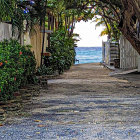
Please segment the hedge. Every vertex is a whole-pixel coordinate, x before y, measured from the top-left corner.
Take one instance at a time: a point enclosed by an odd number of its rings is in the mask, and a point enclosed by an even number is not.
[[[13,95],[13,93],[19,89],[22,86],[32,81],[35,73],[36,67],[36,63],[35,58],[33,54],[30,50],[30,47],[32,47],[28,45],[26,46],[22,46],[17,42],[19,41],[14,40],[10,39],[12,40],[5,40],[1,42],[0,43],[0,100],[5,100],[10,99]]]

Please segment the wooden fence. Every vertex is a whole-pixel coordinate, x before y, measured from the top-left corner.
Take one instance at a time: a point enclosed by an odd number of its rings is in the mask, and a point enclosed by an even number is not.
[[[114,59],[118,59],[119,57],[119,44],[115,42],[112,42],[109,41],[101,43],[103,44],[102,47],[102,59],[104,60],[102,60],[105,64],[110,65],[114,65]]]
[[[120,39],[120,68],[123,69],[134,69],[138,68],[138,54],[134,48],[132,46],[127,39],[124,39],[126,38],[122,36]]]

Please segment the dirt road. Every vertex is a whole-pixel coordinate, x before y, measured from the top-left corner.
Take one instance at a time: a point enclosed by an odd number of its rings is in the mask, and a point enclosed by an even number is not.
[[[21,116],[10,118],[13,122],[11,124],[7,124],[0,128],[0,139],[5,140],[24,140],[28,139],[33,140],[140,140],[140,74],[135,74],[123,75],[112,77],[109,76],[110,71],[102,66],[98,64],[83,64],[74,66],[71,69],[55,79],[49,80],[48,83],[48,89],[44,88],[40,88],[40,95],[31,99],[28,104],[24,105],[24,111],[28,113],[28,116]]]

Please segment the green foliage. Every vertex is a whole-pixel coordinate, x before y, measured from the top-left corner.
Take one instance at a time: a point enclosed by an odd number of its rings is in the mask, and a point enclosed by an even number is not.
[[[42,65],[42,66],[38,68],[36,73],[38,76],[45,75],[50,75],[54,74],[54,69],[53,71],[52,67],[48,67],[44,65]]]
[[[46,4],[46,0],[35,0],[35,5],[30,6],[29,1],[23,0],[22,1],[16,0],[0,0],[0,11],[1,9],[0,16],[0,22],[7,22],[12,24],[13,26],[13,32],[16,26],[21,34],[22,30],[23,32],[23,21],[26,20],[27,22],[28,28],[29,26],[32,27],[36,24],[40,22],[41,26],[42,25],[42,21],[46,13],[46,8],[44,4],[45,2]],[[29,10],[28,11],[26,14],[25,10]]]
[[[45,64],[47,67],[51,67],[54,71],[58,70],[59,74],[60,74],[65,71],[63,70],[68,70],[73,63],[74,63],[75,59],[74,41],[74,39],[68,35],[67,31],[63,28],[61,28],[51,35],[51,47],[46,51],[48,51],[52,54],[51,55],[50,57],[46,57],[45,60]]]
[[[34,76],[36,65],[35,58],[30,49],[31,46],[22,46],[15,40],[9,40],[11,41],[6,40],[2,42],[0,42],[0,99],[10,99],[8,98],[12,97],[12,93],[17,90],[18,90],[19,87],[24,85],[29,82],[32,82]]]
[[[100,25],[107,27],[103,29],[105,30],[102,30],[100,36],[108,35],[110,40],[113,41],[118,41],[120,38],[121,33],[120,32],[117,26],[117,23],[115,21],[110,24],[108,22],[106,19],[100,16],[98,17],[94,17],[94,20],[92,21],[96,22],[96,27],[102,26]]]
[[[0,15],[0,21],[7,21],[11,20],[11,17],[13,17],[15,6],[16,0],[0,0],[0,12],[1,10]]]

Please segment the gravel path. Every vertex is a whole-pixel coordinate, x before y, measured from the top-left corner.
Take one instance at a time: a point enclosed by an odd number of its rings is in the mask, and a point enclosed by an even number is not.
[[[40,95],[36,97],[32,97],[23,107],[26,115],[22,115],[14,116],[7,118],[7,123],[3,126],[0,127],[0,140],[140,140],[140,74],[134,74],[124,75],[113,77],[108,76],[110,71],[104,68],[98,64],[84,64],[73,66],[69,71],[58,77],[54,79],[48,81],[48,88],[40,88]]]

